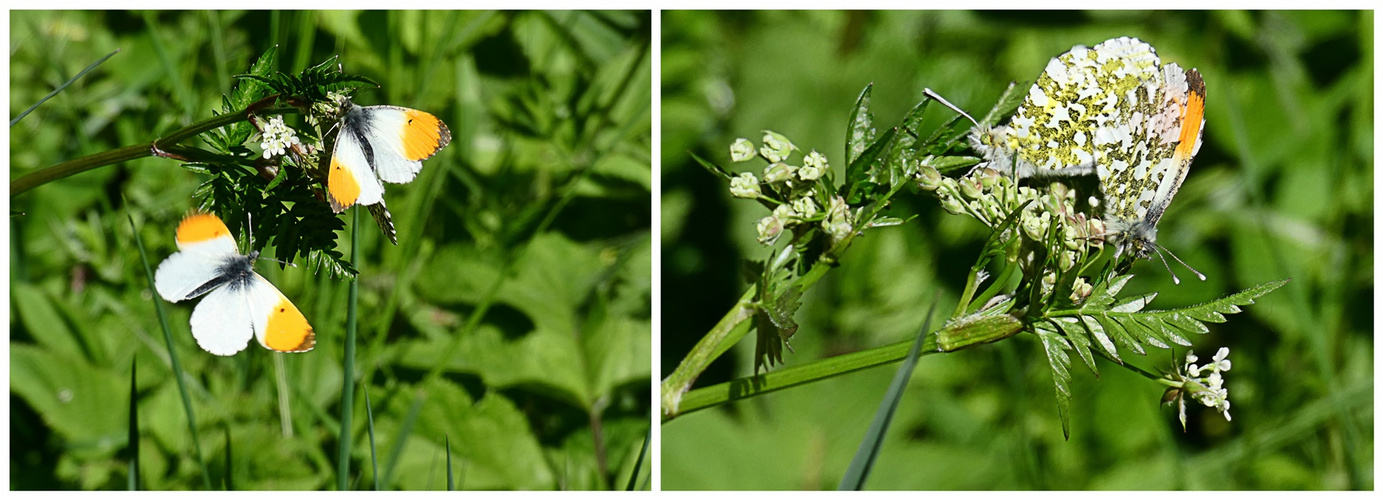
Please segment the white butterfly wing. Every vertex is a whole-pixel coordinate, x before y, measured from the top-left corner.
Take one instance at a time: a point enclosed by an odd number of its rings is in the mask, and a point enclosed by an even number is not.
[[[370,205],[378,203],[382,198],[383,186],[371,166],[358,134],[367,132],[350,125],[351,121],[349,117],[338,133],[328,175],[328,196],[334,211],[341,212],[353,204]],[[379,152],[373,152],[375,157],[379,156]]]
[[[177,302],[197,297],[209,291],[208,284],[220,276],[218,268],[224,260],[206,254],[183,251],[172,254],[160,264],[155,274],[155,288],[161,297],[170,302]]]
[[[230,356],[244,349],[254,334],[253,312],[251,308],[253,289],[248,287],[229,284],[214,289],[203,298],[194,309],[190,319],[192,333],[199,346],[210,353],[221,356]]]
[[[219,218],[209,214],[195,214],[184,218],[177,230],[176,241],[180,251],[171,255],[160,264],[155,274],[155,289],[165,300],[176,302],[196,297],[209,291],[208,284],[220,276],[220,267],[228,261],[240,256],[230,232]]]
[[[449,129],[439,119],[429,113],[412,109],[394,106],[370,106],[359,109],[369,130],[367,136],[374,152],[374,169],[379,178],[389,183],[407,183],[412,181],[422,168],[422,161],[432,156],[451,140]]]

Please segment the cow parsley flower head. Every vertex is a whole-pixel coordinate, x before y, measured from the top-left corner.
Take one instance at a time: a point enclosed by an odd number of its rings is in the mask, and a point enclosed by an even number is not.
[[[287,148],[299,142],[295,130],[285,124],[281,115],[276,115],[266,124],[262,132],[262,141],[260,145],[264,152],[263,157],[267,159],[285,154]]]

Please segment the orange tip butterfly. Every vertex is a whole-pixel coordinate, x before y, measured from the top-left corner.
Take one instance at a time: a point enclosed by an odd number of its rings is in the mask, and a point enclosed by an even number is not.
[[[315,334],[302,313],[273,285],[253,270],[253,262],[260,252],[254,250],[248,255],[240,254],[228,228],[219,218],[211,214],[191,214],[183,219],[176,232],[176,240],[179,251],[171,255],[159,265],[155,275],[155,288],[162,297],[171,302],[178,302],[206,295],[194,309],[190,321],[192,334],[200,347],[214,355],[229,356],[243,350],[253,336],[266,348],[282,352],[303,352],[311,350],[315,344]]]
[[[411,182],[422,168],[422,161],[431,157],[450,142],[451,134],[445,124],[432,114],[408,108],[384,105],[360,107],[343,100],[344,111],[329,167],[327,189],[329,201],[334,211],[340,213],[354,204],[374,205],[383,201],[383,182],[400,184]]]

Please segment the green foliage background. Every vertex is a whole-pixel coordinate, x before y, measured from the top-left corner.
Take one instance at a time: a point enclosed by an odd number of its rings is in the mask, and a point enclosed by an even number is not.
[[[1090,46],[1117,36],[1135,36],[1156,46],[1161,59],[1200,69],[1208,86],[1205,141],[1188,178],[1160,224],[1158,241],[1210,277],[1174,285],[1159,262],[1140,262],[1125,295],[1160,291],[1153,308],[1185,307],[1283,277],[1293,281],[1194,341],[1201,359],[1230,346],[1231,423],[1206,407],[1189,408],[1189,431],[1182,433],[1173,408],[1158,406],[1162,387],[1106,362],[1097,377],[1074,367],[1071,440],[1063,441],[1047,361],[1032,336],[919,361],[867,486],[871,489],[1370,489],[1374,488],[1373,314],[1373,13],[1331,12],[664,12],[662,16],[662,376],[666,376],[746,289],[739,263],[768,253],[754,239],[754,222],[768,213],[756,203],[730,198],[727,186],[692,161],[689,151],[732,169],[727,148],[737,136],[759,142],[764,128],[783,133],[805,151],[819,150],[841,176],[847,117],[860,91],[872,81],[876,126],[893,127],[930,87],[972,114],[985,114],[1010,80],[1029,86],[1051,58],[1078,44]],[[889,365],[681,417],[662,426],[662,484],[665,489],[834,489],[854,453],[897,365]],[[976,221],[942,212],[932,196],[913,194],[895,202],[895,215],[920,214],[906,225],[870,232],[845,254],[842,264],[805,296],[787,365],[912,338],[932,300],[952,308],[986,232]],[[745,340],[697,380],[703,386],[752,373],[752,342]],[[1124,359],[1147,369],[1169,368],[1184,352],[1157,351]],[[931,124],[954,115],[933,105]]]
[[[449,437],[457,484],[468,489],[623,489],[631,473],[650,422],[651,17],[647,12],[15,12],[10,15],[11,118],[87,65],[119,47],[121,52],[11,128],[10,177],[88,154],[142,142],[212,114],[252,60],[277,44],[283,71],[294,73],[338,53],[345,70],[381,82],[381,89],[356,93],[356,103],[401,105],[430,111],[449,125],[453,139],[409,185],[388,185],[386,197],[401,239],[397,248],[384,239],[367,213],[362,215],[357,373],[372,405],[381,486],[386,489],[445,489],[445,441]],[[12,199],[10,219],[10,487],[14,489],[111,489],[125,486],[130,364],[138,359],[141,488],[192,489],[203,485],[127,213],[132,214],[154,266],[174,250],[174,230],[202,178],[165,159],[147,158],[63,178]],[[167,306],[180,360],[188,376],[204,457],[217,489],[327,489],[335,486],[347,282],[262,262],[258,269],[294,301],[317,330],[317,347],[309,353],[282,355],[252,345],[236,356],[220,358],[199,349],[187,330],[193,302]],[[374,483],[363,396],[356,392],[350,485],[367,490]],[[472,330],[465,322],[485,304],[489,307]],[[462,334],[453,356],[442,358],[451,340]],[[424,377],[435,366],[443,377]]]

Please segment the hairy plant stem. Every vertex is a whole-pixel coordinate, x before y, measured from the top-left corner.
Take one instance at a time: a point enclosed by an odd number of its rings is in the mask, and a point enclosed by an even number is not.
[[[151,142],[122,147],[67,161],[23,175],[11,181],[11,198],[46,183],[97,168],[145,157],[158,155],[160,150],[174,145],[206,132],[241,121],[248,120],[251,114],[262,113],[285,113],[299,111],[292,107],[278,107],[263,109],[279,97],[272,96],[253,104],[239,112],[217,116],[186,126]]]

